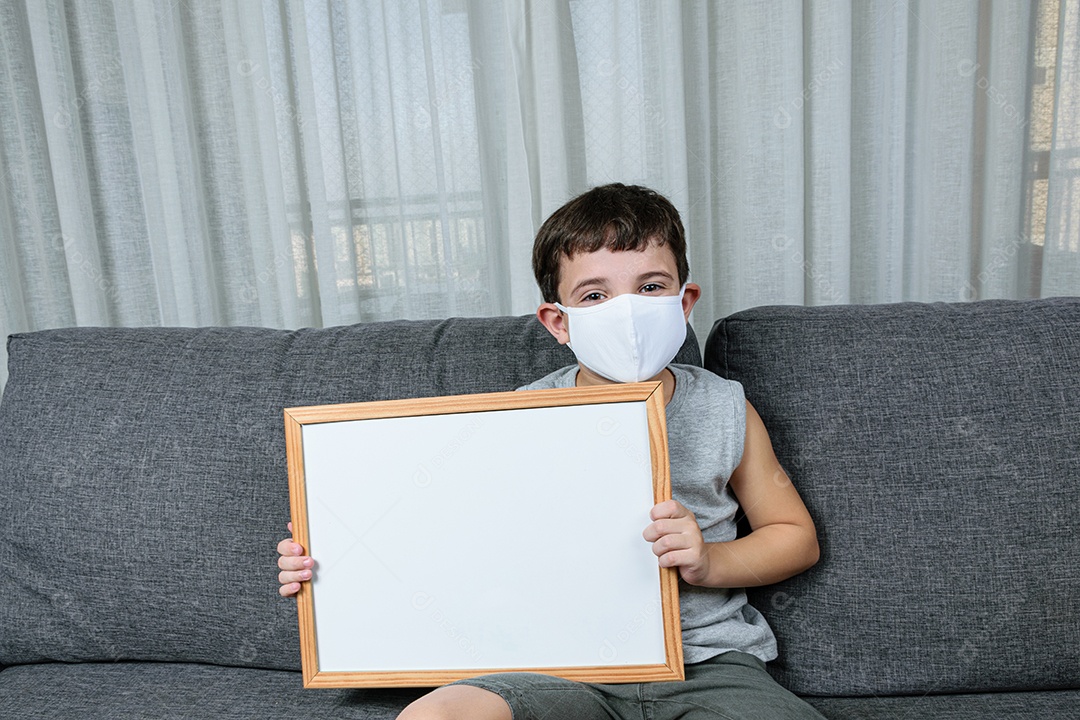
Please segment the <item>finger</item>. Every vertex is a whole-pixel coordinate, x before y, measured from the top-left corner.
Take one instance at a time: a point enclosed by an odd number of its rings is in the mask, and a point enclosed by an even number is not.
[[[294,556],[279,556],[277,564],[280,570],[292,571],[309,570],[313,568],[314,562],[312,558],[308,556],[292,557]]]
[[[283,585],[304,582],[310,580],[312,574],[311,570],[303,570],[301,571],[283,571],[278,574],[279,583]]]
[[[288,522],[287,523],[287,527],[290,533],[294,532],[293,531],[292,526],[292,522],[290,521]]]
[[[685,549],[681,549],[672,551],[659,555],[659,565],[664,568],[688,566],[693,564],[696,559],[692,551]]]
[[[281,585],[279,589],[280,595],[284,597],[290,597],[298,593],[301,587],[299,583],[291,583],[289,584]]]
[[[690,532],[696,525],[696,521],[688,516],[678,518],[663,518],[655,521],[648,526],[643,532],[643,537],[650,542],[654,542],[663,536],[678,533]]]
[[[286,556],[298,556],[303,555],[303,547],[291,538],[286,538],[279,542],[277,546],[277,551],[279,555]]]
[[[692,543],[687,536],[680,534],[672,534],[663,536],[653,543],[652,550],[657,557],[661,557],[672,552],[681,551],[692,547]]]
[[[676,500],[670,499],[654,505],[650,513],[651,520],[658,520],[664,518],[675,518],[692,516],[689,510]]]

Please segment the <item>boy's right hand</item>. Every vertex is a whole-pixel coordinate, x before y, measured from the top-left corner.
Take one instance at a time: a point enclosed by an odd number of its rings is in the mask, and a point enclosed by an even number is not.
[[[281,571],[278,576],[280,584],[279,593],[284,597],[289,597],[298,593],[301,587],[301,583],[311,579],[314,562],[311,557],[303,555],[304,549],[290,537],[285,539],[278,543],[277,550],[280,556],[278,560],[278,566]],[[290,521],[287,526],[292,533],[292,525]]]

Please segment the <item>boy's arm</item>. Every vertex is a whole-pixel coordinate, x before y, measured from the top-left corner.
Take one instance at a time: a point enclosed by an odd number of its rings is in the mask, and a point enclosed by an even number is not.
[[[673,499],[653,507],[651,516],[654,521],[645,531],[644,538],[650,541],[662,567],[678,567],[683,580],[695,585],[718,587],[748,587],[772,584],[802,572],[817,562],[819,551],[814,524],[804,504],[776,457],[765,427],[755,409],[747,401],[746,438],[741,462],[729,479],[729,484],[749,522],[752,531],[746,536],[729,542],[705,543],[693,513]]]

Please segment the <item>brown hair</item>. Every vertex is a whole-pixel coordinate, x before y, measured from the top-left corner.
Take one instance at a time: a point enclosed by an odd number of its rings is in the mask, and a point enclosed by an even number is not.
[[[533,271],[545,302],[558,302],[559,266],[562,257],[571,258],[578,253],[590,253],[605,248],[611,251],[642,251],[651,243],[669,246],[675,258],[680,286],[686,282],[689,272],[686,254],[685,231],[677,210],[664,196],[648,188],[615,183],[594,188],[571,200],[553,213],[542,225],[535,240],[532,257]]]

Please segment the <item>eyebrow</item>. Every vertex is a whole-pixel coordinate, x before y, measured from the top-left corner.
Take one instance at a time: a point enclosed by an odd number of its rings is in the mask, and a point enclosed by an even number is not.
[[[675,277],[665,271],[651,271],[638,276],[638,282],[642,282],[648,279],[657,277],[675,281]]]
[[[595,284],[598,285],[604,285],[606,279],[597,277],[598,278],[589,278],[581,281],[574,286],[570,291],[570,295],[575,295],[584,287]]]

